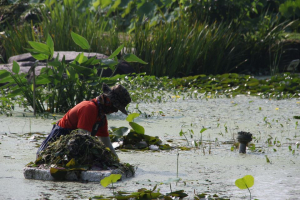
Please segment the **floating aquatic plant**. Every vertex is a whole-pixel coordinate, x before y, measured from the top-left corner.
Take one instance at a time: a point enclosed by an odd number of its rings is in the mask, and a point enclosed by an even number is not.
[[[247,175],[242,178],[236,180],[235,183],[236,186],[241,189],[248,189],[248,190],[250,194],[250,200],[251,200],[251,193],[249,188],[251,188],[254,184],[254,177],[250,175]]]
[[[112,184],[113,193],[114,195],[114,188],[113,183],[117,182],[120,178],[121,180],[122,175],[120,174],[111,174],[110,176],[106,177],[100,181],[100,183],[103,187],[107,187],[108,185]]]

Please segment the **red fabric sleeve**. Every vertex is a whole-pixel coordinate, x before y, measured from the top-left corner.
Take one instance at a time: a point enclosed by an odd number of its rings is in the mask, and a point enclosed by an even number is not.
[[[93,101],[83,101],[68,111],[60,121],[59,124],[60,127],[74,130],[75,129],[83,129],[92,132],[92,129],[97,120],[100,120],[98,116],[98,108]],[[108,129],[108,125],[106,116],[105,116],[104,120],[104,125],[103,125],[98,129],[97,136],[107,137],[109,136]]]

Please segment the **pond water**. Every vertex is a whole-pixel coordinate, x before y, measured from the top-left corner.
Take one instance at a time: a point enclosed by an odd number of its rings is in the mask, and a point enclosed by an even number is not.
[[[250,188],[252,199],[299,199],[300,193],[300,161],[299,157],[300,147],[297,142],[300,142],[300,135],[298,121],[294,116],[300,116],[300,99],[278,100],[262,99],[254,97],[239,96],[232,99],[227,98],[213,99],[173,99],[167,103],[138,103],[138,108],[143,114],[134,121],[143,126],[147,135],[158,136],[165,142],[173,146],[192,146],[194,140],[199,142],[201,138],[200,131],[203,127],[207,129],[202,133],[202,146],[188,151],[177,150],[163,151],[132,151],[124,152],[117,150],[120,160],[138,166],[135,177],[125,179],[115,184],[117,190],[133,192],[141,188],[152,189],[157,182],[161,182],[178,177],[182,179],[180,182],[169,185],[162,184],[157,186],[162,194],[177,190],[184,190],[189,196],[185,199],[193,199],[194,194],[206,193],[211,195],[216,194],[220,197],[234,199],[249,199],[249,190],[241,190],[235,186],[235,180],[251,174],[255,180],[254,186]],[[34,118],[28,112],[24,118],[20,109],[14,112],[12,117],[0,116],[0,199],[86,199],[98,195],[112,195],[112,189],[104,188],[98,183],[58,182],[31,180],[24,179],[23,169],[26,164],[34,160],[38,145],[43,141],[38,137],[48,134],[55,120],[50,115],[49,119]],[[239,131],[244,131],[252,133],[254,137],[255,150],[247,149],[247,154],[239,154],[237,150],[231,149]],[[109,126],[119,127],[124,126],[129,127],[124,115],[119,113],[108,116]],[[137,105],[132,103],[129,108],[129,112],[138,112],[136,109]],[[187,141],[185,137],[178,134],[181,130],[186,133]],[[178,159],[178,175],[177,172],[177,157]],[[59,119],[59,115],[55,117]]]

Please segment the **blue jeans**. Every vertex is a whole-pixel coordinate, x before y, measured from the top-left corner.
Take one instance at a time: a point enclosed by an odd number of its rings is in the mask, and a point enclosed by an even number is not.
[[[58,123],[54,125],[53,126],[53,127],[50,133],[47,137],[42,143],[37,152],[37,156],[39,156],[41,152],[42,151],[48,146],[49,142],[53,142],[57,140],[61,135],[65,135],[69,134],[72,130],[73,129],[69,129],[63,128],[59,126],[58,127]]]

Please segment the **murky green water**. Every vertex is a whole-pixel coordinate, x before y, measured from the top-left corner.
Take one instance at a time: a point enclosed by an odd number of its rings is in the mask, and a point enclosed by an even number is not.
[[[293,116],[300,116],[300,100],[295,99],[278,101],[241,96],[234,99],[214,99],[192,100],[172,99],[169,103],[139,104],[138,109],[149,118],[140,117],[134,121],[145,127],[147,135],[158,136],[165,142],[172,140],[169,144],[175,146],[182,146],[187,145],[186,138],[178,136],[181,129],[185,132],[190,146],[193,140],[199,142],[201,138],[200,130],[204,127],[208,129],[202,133],[203,146],[187,151],[144,151],[117,152],[121,160],[137,166],[136,176],[117,183],[117,190],[128,191],[135,191],[140,188],[153,188],[155,182],[161,182],[177,176],[177,154],[179,154],[178,176],[183,180],[176,184],[171,184],[171,190],[185,190],[189,195],[188,199],[193,199],[195,193],[205,193],[214,194],[232,199],[249,199],[249,191],[238,189],[235,185],[235,180],[246,175],[252,175],[255,180],[254,186],[250,189],[253,199],[298,199],[300,195],[300,172],[299,168],[300,162],[299,156],[300,148],[297,144],[300,140],[300,128]],[[45,119],[29,117],[24,117],[21,113],[14,113],[13,117],[0,116],[0,199],[41,199],[45,197],[52,199],[87,199],[96,195],[112,195],[112,190],[103,187],[97,183],[53,182],[23,179],[23,166],[34,160],[37,147],[43,140],[38,140],[38,134],[31,135],[25,134],[31,132],[40,132],[46,134],[51,130],[53,119]],[[230,151],[239,131],[251,132],[255,138],[253,142],[257,148],[253,152],[247,149],[247,154],[239,155],[238,150]],[[124,116],[118,113],[109,116],[109,126],[129,126]],[[161,193],[170,193],[170,185],[158,185]],[[132,112],[137,112],[135,103],[128,108]],[[270,162],[266,162],[266,155]]]

